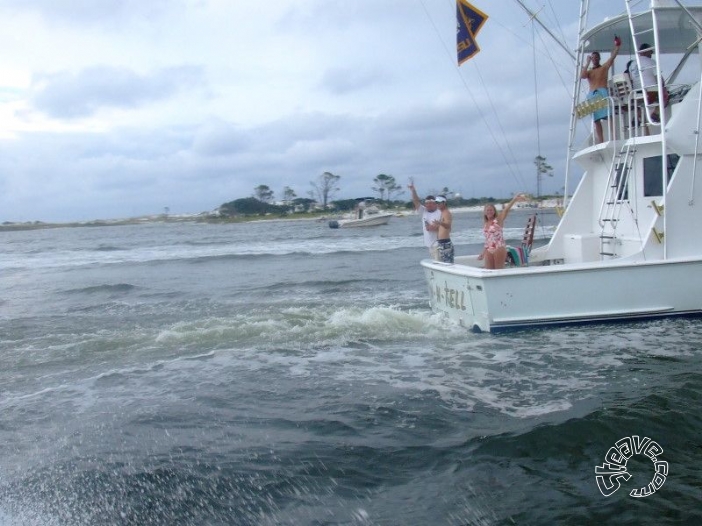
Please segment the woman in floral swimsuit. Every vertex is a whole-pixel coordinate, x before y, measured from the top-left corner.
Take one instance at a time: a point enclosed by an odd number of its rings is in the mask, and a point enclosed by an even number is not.
[[[485,237],[485,243],[483,252],[479,255],[478,259],[485,259],[485,269],[500,269],[504,268],[507,252],[506,245],[503,235],[503,230],[504,222],[510,210],[517,201],[523,201],[527,198],[522,194],[517,194],[498,214],[494,205],[489,204],[484,207],[484,226],[483,230]]]

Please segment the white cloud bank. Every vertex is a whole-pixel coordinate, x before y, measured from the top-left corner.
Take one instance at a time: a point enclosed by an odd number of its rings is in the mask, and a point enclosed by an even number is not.
[[[477,39],[483,51],[459,70],[455,65],[455,4],[450,0],[355,0],[281,0],[272,3],[255,0],[0,0],[0,197],[0,221],[74,221],[161,213],[167,206],[171,213],[199,213],[236,198],[251,196],[256,185],[266,184],[280,197],[286,185],[305,198],[313,181],[325,170],[341,175],[339,198],[370,194],[375,175],[392,174],[402,185],[412,176],[422,193],[447,187],[467,196],[505,197],[517,191],[536,192],[534,157],[540,151],[555,168],[555,178],[545,180],[544,193],[562,189],[574,63],[540,33],[533,55],[530,20],[514,2],[474,2],[491,16]],[[574,47],[578,5],[572,2],[550,2],[543,21],[557,27]],[[537,61],[537,99],[534,88],[534,55]],[[538,135],[536,128],[536,99],[540,107]]]

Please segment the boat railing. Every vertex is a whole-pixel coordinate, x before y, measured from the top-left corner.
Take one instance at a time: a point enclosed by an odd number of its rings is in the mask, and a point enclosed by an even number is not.
[[[623,73],[612,76],[609,85],[609,96],[598,99],[591,99],[582,101],[576,106],[575,110],[577,118],[591,117],[592,113],[606,107],[609,117],[606,122],[606,133],[605,140],[628,140],[636,137],[647,136],[660,131],[660,123],[651,119],[645,108],[645,90],[633,88],[627,74]],[[691,84],[675,84],[667,86],[667,102],[665,110],[669,119],[673,111],[673,107],[682,101],[691,88]],[[593,144],[594,134],[589,135],[586,146]],[[648,105],[654,106],[655,102]]]
[[[650,135],[654,131],[660,131],[660,122],[651,118],[650,109],[658,107],[660,103],[654,102],[648,102],[648,111],[646,111],[646,90],[632,88],[630,81],[625,92],[621,92],[619,87],[611,87],[610,115],[615,116],[611,119],[610,128],[610,137],[616,139],[622,139],[626,140],[644,135]],[[668,85],[663,98],[664,104],[663,112],[666,112],[666,121],[670,120],[673,112],[673,107],[682,101],[691,88],[689,84]],[[612,86],[616,86],[613,81]]]

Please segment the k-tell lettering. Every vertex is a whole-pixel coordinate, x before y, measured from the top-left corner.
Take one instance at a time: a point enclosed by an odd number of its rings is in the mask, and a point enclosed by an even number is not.
[[[465,291],[450,288],[446,282],[442,288],[439,284],[435,285],[434,296],[437,302],[443,301],[446,306],[453,309],[462,310],[466,310],[465,299]]]
[[[449,288],[447,283],[445,283],[444,290],[444,298],[446,306],[455,309],[465,310],[465,291],[459,291],[455,289]]]

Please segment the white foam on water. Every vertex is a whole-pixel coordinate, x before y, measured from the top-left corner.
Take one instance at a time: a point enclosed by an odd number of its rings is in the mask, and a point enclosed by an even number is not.
[[[361,339],[366,340],[394,341],[398,339],[438,335],[445,332],[439,317],[428,310],[408,310],[392,305],[365,307],[323,305],[303,307],[285,307],[281,309],[266,308],[261,310],[250,309],[246,313],[236,314],[228,318],[222,317],[210,318],[178,323],[162,329],[156,337],[156,342],[161,345],[196,345],[202,348],[203,344],[218,347],[234,344],[240,346],[254,345],[262,350],[291,345],[301,348],[335,345],[343,345],[347,342]]]
[[[119,247],[107,251],[103,245],[72,245],[66,248],[52,247],[44,251],[34,251],[18,254],[5,254],[0,257],[0,269],[48,269],[131,263],[161,262],[176,260],[191,260],[232,256],[281,256],[300,253],[313,255],[352,252],[384,251],[418,247],[418,238],[393,231],[376,236],[328,233],[322,237],[316,236],[285,238],[276,239],[273,243],[266,239],[253,239],[243,243],[223,243],[223,232],[209,242],[194,244],[190,242],[194,233],[189,232],[187,236],[179,237],[177,231],[164,230],[165,234],[174,236],[161,244],[139,244],[129,243],[127,238],[118,241]],[[451,234],[455,245],[483,243],[483,234],[480,228],[458,229]],[[521,239],[523,228],[505,228],[506,239]],[[549,232],[545,231],[544,236],[551,235],[553,228],[548,226]],[[123,235],[126,231],[112,230]]]
[[[453,407],[471,410],[479,404],[517,418],[525,418],[568,409],[597,382],[597,375],[580,371],[562,379],[549,362],[556,359],[566,362],[575,359],[563,352],[526,352],[524,348],[494,345],[494,336],[473,335],[426,310],[413,312],[389,306],[331,308],[322,306],[314,308],[292,307],[277,311],[254,312],[234,319],[218,318],[166,328],[158,336],[159,343],[181,345],[189,342],[216,341],[232,343],[210,356],[219,367],[236,364],[236,369],[254,371],[273,367],[287,370],[286,375],[297,377],[334,378],[334,382],[379,383],[394,389],[416,392],[430,391],[438,393],[445,402]],[[589,370],[603,365],[616,366],[616,360],[586,354],[577,360]],[[521,365],[525,357],[531,362],[529,366]],[[388,343],[396,350],[387,351]],[[561,393],[556,400],[553,393]]]
[[[0,269],[53,269],[65,267],[81,267],[99,265],[112,265],[128,263],[141,263],[190,260],[236,256],[283,256],[293,254],[307,254],[314,255],[344,252],[357,252],[384,251],[417,247],[417,239],[405,236],[389,236],[385,237],[351,237],[325,238],[322,244],[319,239],[282,239],[272,243],[267,240],[258,240],[239,243],[200,245],[171,243],[162,245],[128,246],[121,250],[105,251],[99,247],[78,249],[73,248],[59,249],[42,252],[21,254],[21,258],[7,256],[0,260]]]
[[[6,511],[0,508],[0,526],[58,526],[63,523],[59,518],[43,511],[33,508],[39,508],[38,503],[25,501],[18,503],[11,503],[16,509],[12,511]]]

